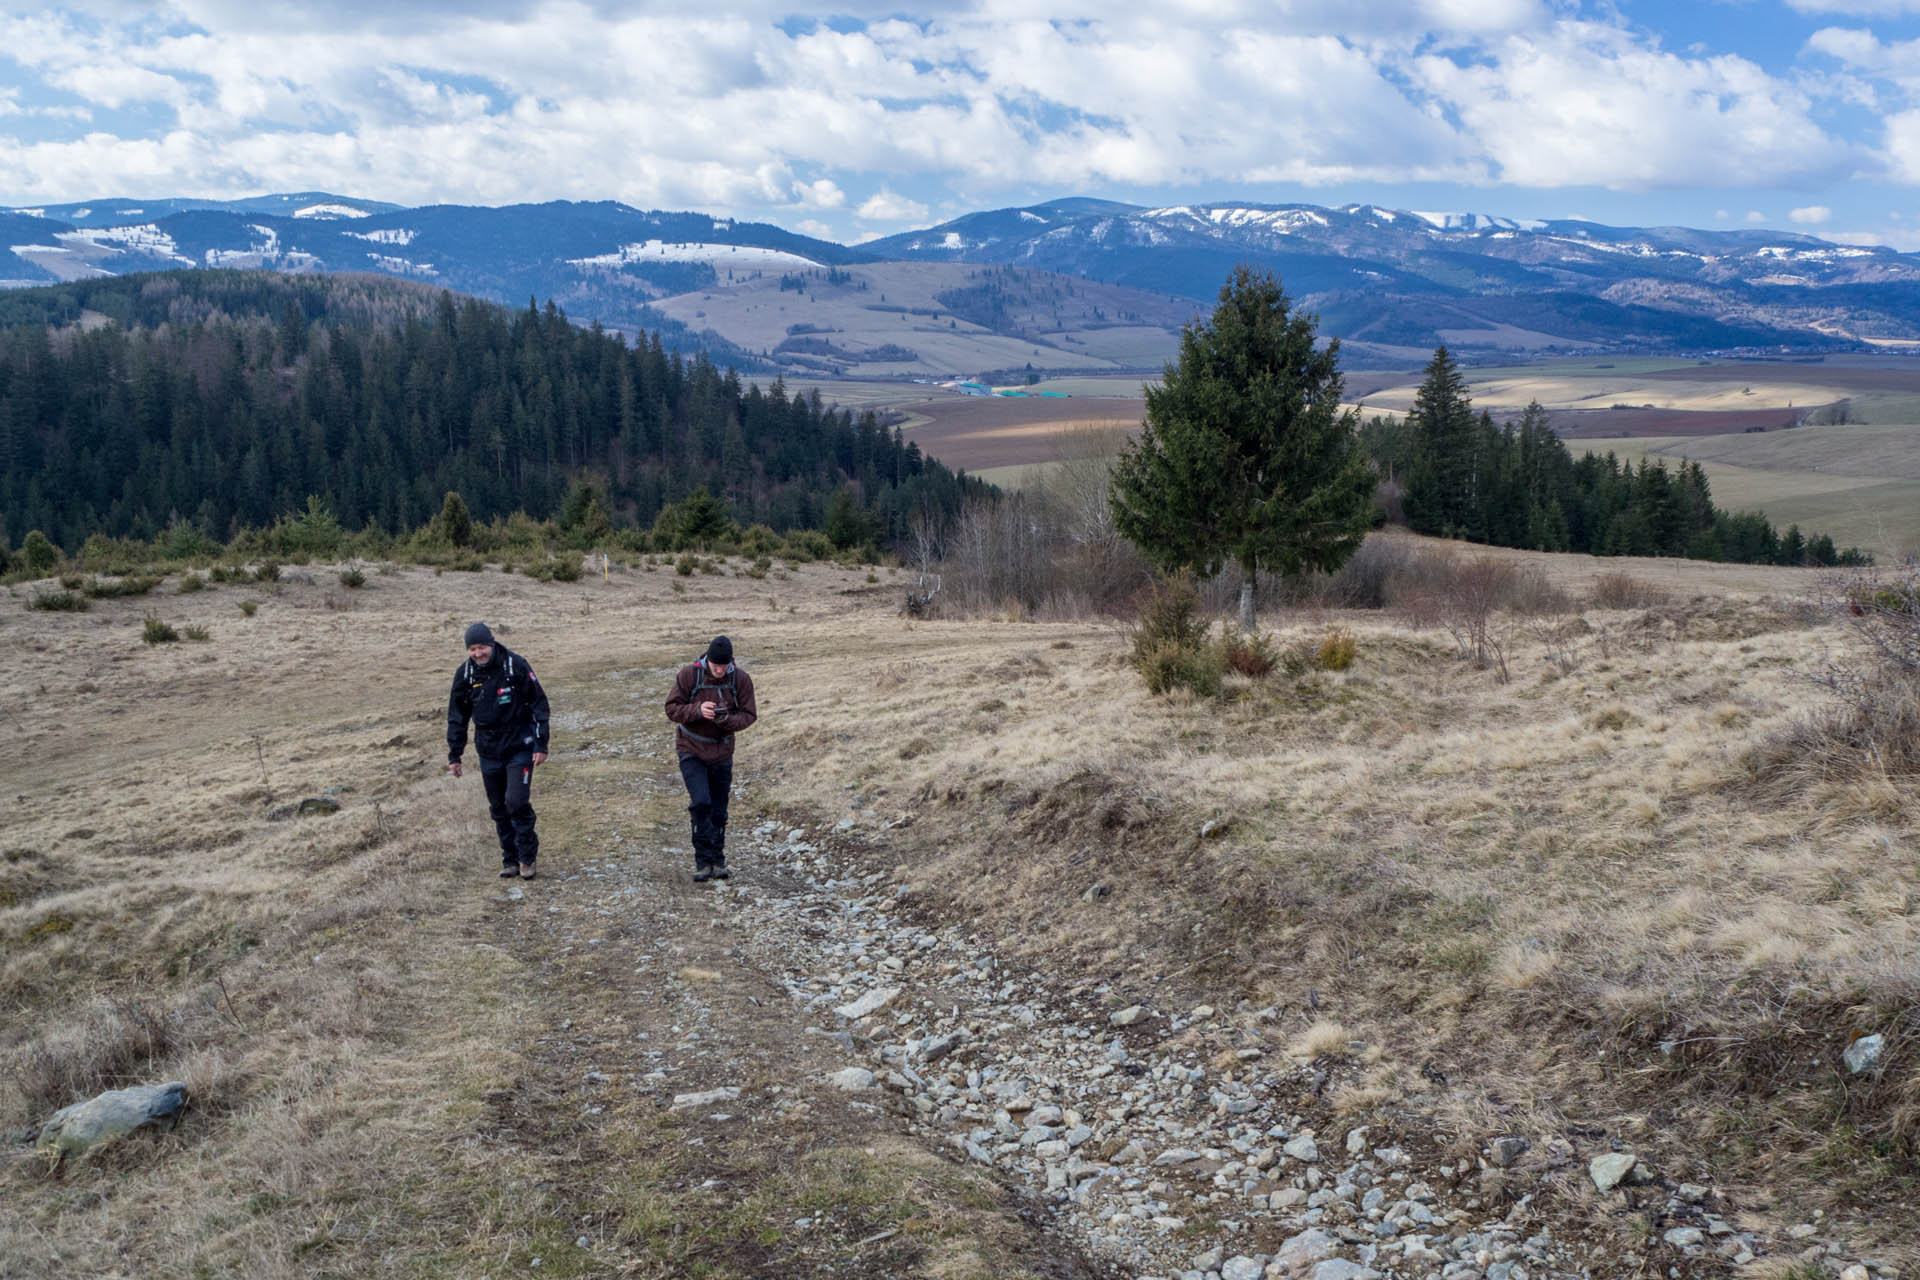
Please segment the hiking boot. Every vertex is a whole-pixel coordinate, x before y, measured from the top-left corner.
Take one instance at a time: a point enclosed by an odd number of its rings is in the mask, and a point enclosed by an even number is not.
[[[536,868],[534,863],[530,862],[523,862],[518,865],[518,877],[525,880],[530,880],[536,877]]]
[[[705,866],[701,866],[693,873],[693,880],[698,883],[707,881],[713,878],[716,873],[712,868]]]
[[[519,873],[517,865],[512,863],[505,864],[499,874],[500,878],[515,878]]]
[[[731,879],[732,871],[725,864],[721,864],[714,867],[711,874],[714,879],[723,880]]]

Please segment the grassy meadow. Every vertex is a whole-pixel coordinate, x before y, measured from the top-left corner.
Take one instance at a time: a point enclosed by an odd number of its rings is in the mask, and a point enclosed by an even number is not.
[[[1830,580],[1806,570],[1490,552],[1388,534],[1410,557],[1499,558],[1530,584],[1525,604],[1483,619],[1499,661],[1483,666],[1421,608],[1276,610],[1261,619],[1282,658],[1351,640],[1344,670],[1285,660],[1267,677],[1230,676],[1221,698],[1148,695],[1113,619],[901,618],[902,572],[825,564],[681,575],[642,564],[568,583],[398,567],[345,590],[329,565],[288,571],[282,582],[99,601],[86,613],[28,609],[36,583],[0,595],[0,675],[32,697],[0,748],[9,782],[0,923],[0,1125],[16,1131],[100,1087],[183,1078],[193,1094],[187,1122],[75,1169],[6,1147],[0,1274],[507,1275],[540,1256],[553,1274],[748,1275],[805,1205],[900,1187],[902,1221],[951,1223],[970,1262],[914,1275],[1069,1274],[1021,1262],[1034,1237],[985,1178],[958,1178],[867,1116],[770,1123],[750,1144],[690,1150],[684,1121],[638,1107],[587,1133],[571,1037],[612,1020],[599,1053],[686,1017],[684,991],[596,1003],[580,995],[592,951],[559,940],[567,916],[515,914],[500,894],[479,782],[442,775],[444,695],[465,621],[484,616],[537,666],[556,703],[555,757],[542,774],[543,892],[615,848],[653,848],[682,821],[656,707],[665,676],[715,630],[732,634],[759,687],[762,715],[743,765],[742,830],[765,815],[833,824],[855,803],[909,820],[859,855],[940,919],[965,918],[1066,987],[1100,982],[1120,996],[1274,1009],[1273,1047],[1321,1054],[1340,1083],[1316,1104],[1347,1121],[1388,1114],[1470,1154],[1489,1133],[1618,1135],[1673,1180],[1711,1181],[1763,1230],[1811,1215],[1912,1267],[1920,1045],[1920,794],[1913,777],[1810,748],[1835,704],[1811,676],[1860,659]],[[647,945],[692,975],[726,966],[735,941],[695,913]],[[780,1066],[771,987],[741,987],[734,1012]],[[694,1241],[672,1224],[707,1213],[703,1179],[751,1189]],[[1838,1063],[1850,1035],[1886,1034],[1884,1067],[1853,1078]],[[270,823],[268,808],[334,788],[334,816]],[[1614,1214],[1570,1177],[1542,1189],[1569,1213]],[[143,643],[146,613],[207,639]],[[852,1238],[814,1260],[860,1275]],[[595,991],[643,980],[603,964]]]

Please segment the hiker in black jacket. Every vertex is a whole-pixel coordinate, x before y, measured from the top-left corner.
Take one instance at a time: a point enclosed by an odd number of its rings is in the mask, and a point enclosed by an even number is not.
[[[502,854],[501,877],[535,878],[538,841],[529,790],[533,768],[546,761],[549,736],[549,704],[545,693],[526,660],[497,643],[485,622],[474,622],[464,634],[469,659],[456,670],[449,699],[447,734],[450,774],[460,778],[470,719],[483,781]]]

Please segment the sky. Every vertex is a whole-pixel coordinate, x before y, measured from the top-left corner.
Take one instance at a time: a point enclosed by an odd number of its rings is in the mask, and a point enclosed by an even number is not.
[[[763,221],[846,243],[934,224],[966,212],[1078,195],[1157,205],[1229,200],[1478,212],[1518,218],[1580,217],[1620,225],[1784,228],[1920,252],[1920,0],[1031,0],[927,0],[911,11],[861,0],[811,10],[769,0],[699,4],[636,0],[332,0],[85,0],[53,6],[0,0],[0,205],[30,206],[122,196],[224,198],[312,189],[409,205],[599,199]]]

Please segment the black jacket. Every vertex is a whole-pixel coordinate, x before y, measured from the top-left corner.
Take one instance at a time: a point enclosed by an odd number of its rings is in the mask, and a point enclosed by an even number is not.
[[[447,731],[449,762],[459,761],[466,746],[469,720],[473,721],[475,750],[483,761],[506,762],[520,755],[549,751],[549,706],[546,694],[525,659],[496,644],[492,660],[485,666],[476,666],[470,659],[455,671],[448,704]]]

